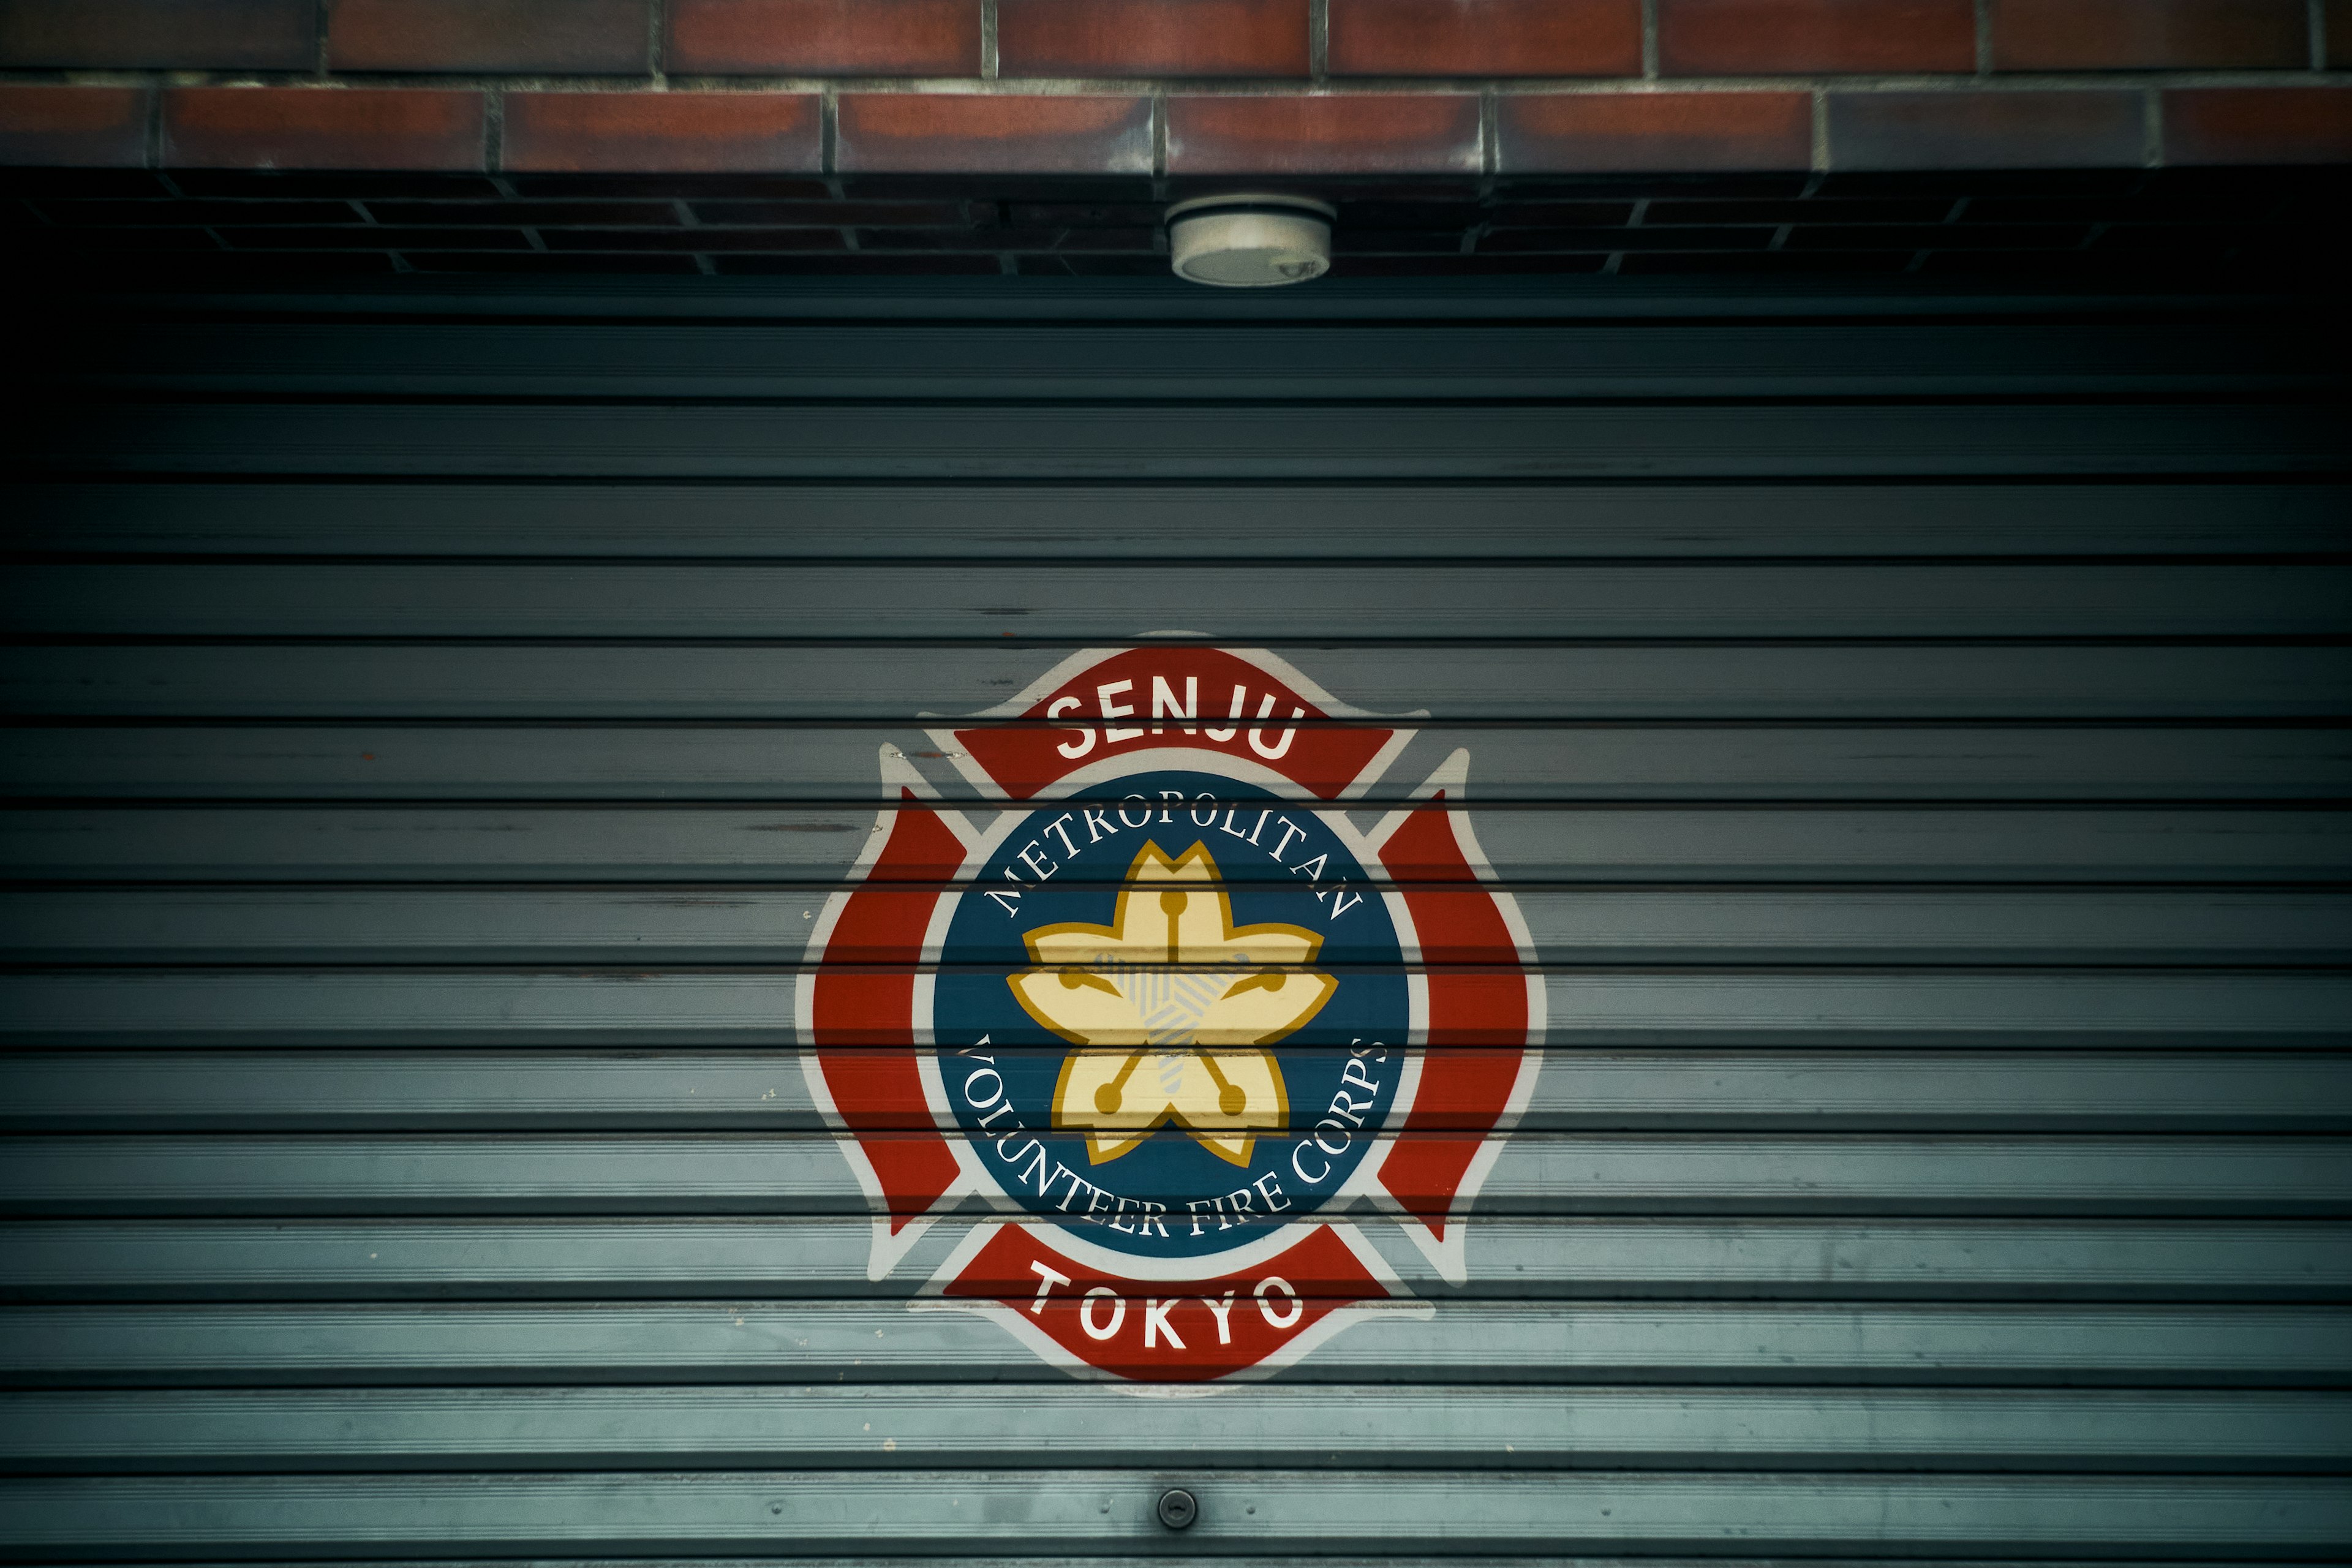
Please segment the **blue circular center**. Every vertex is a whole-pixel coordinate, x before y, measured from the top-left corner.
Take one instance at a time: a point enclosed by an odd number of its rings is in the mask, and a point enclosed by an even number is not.
[[[1183,771],[1154,771],[1098,785],[1028,814],[986,860],[950,922],[933,996],[933,1037],[947,1097],[985,1168],[1020,1205],[1116,1250],[1153,1258],[1197,1257],[1241,1245],[1327,1204],[1362,1160],[1396,1100],[1410,1006],[1397,931],[1365,868],[1311,808],[1233,779]],[[1146,1046],[1096,1037],[1086,1020],[1168,997],[1170,984],[1192,984]],[[1185,1021],[1231,997],[1250,1027],[1269,1017],[1283,1031],[1264,1041],[1198,1050]],[[1183,908],[1228,935],[1215,963],[1165,965],[1161,934]],[[1076,928],[1120,962],[1056,965],[1036,950],[1040,933]],[[1276,974],[1266,956],[1297,954]],[[1127,1121],[1108,1126],[1103,1108],[1119,1108]],[[1294,1026],[1286,1018],[1321,997]]]

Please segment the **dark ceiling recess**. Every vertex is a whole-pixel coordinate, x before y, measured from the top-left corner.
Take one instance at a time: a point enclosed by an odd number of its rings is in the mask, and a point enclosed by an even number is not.
[[[1170,178],[371,173],[0,169],[0,243],[12,265],[84,279],[214,284],[397,273],[955,276],[1118,276],[1166,274],[1165,205],[1209,187]],[[1318,178],[1312,190],[1338,203],[1333,277],[1360,279],[1475,275],[1963,276],[2090,283],[2254,287],[2326,280],[2344,266],[2352,168],[1791,174],[1498,178]]]

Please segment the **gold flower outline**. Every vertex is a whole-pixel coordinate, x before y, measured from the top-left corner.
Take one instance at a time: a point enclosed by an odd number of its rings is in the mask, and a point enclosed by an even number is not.
[[[1245,1168],[1257,1132],[1287,1123],[1287,1090],[1270,1046],[1310,1022],[1338,990],[1337,977],[1309,968],[1324,939],[1306,928],[1280,922],[1235,927],[1216,862],[1203,841],[1172,859],[1148,842],[1130,864],[1108,926],[1070,921],[1034,929],[1023,940],[1036,967],[1007,978],[1023,1010],[1051,1033],[1081,1047],[1066,1056],[1055,1088],[1051,1112],[1055,1129],[1087,1131],[1089,1163],[1102,1164],[1132,1151],[1155,1129],[1174,1121],[1215,1156]],[[1139,1096],[1131,1086],[1149,1058],[1154,1067]]]

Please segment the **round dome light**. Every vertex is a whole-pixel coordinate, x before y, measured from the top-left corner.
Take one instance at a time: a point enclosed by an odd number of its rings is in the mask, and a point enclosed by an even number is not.
[[[1297,196],[1249,194],[1194,198],[1168,208],[1172,270],[1180,277],[1202,285],[1233,288],[1273,287],[1312,280],[1330,269],[1330,226],[1338,213],[1329,204]]]

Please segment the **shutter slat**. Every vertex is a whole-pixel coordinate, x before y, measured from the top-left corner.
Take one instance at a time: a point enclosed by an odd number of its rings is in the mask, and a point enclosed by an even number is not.
[[[1237,1388],[1218,1398],[1107,1403],[1096,1388],[891,1386],[329,1392],[0,1394],[0,1471],[47,1472],[793,1468],[855,1470],[882,1465],[1181,1466],[1322,1468],[1674,1469],[1734,1464],[1763,1469],[1901,1470],[1924,1465],[2021,1470],[2335,1472],[2352,1460],[2352,1394],[2286,1393],[1744,1391],[1470,1386]]]
[[[2151,477],[2340,474],[2346,405],[2319,399],[2124,403],[1904,402],[1598,405],[1462,404],[1098,405],[1055,403],[717,404],[343,403],[319,399],[275,402],[109,402],[11,430],[2,449],[34,474],[585,479],[1697,479]]]
[[[2352,1386],[2352,1311],[2343,1308],[1969,1306],[1691,1303],[1664,1306],[1475,1300],[1451,1304],[1441,1321],[1392,1313],[1354,1326],[1285,1373],[1287,1381],[1418,1384],[1460,1381],[1496,1384],[1780,1384],[2023,1385]],[[898,1301],[761,1301],[657,1303],[13,1307],[0,1310],[0,1377],[14,1386],[691,1383],[714,1384],[1065,1383],[1068,1374],[1038,1360],[1008,1357],[1003,1329],[971,1313],[907,1311]]]
[[[1521,886],[1514,893],[1538,962],[1549,965],[2313,964],[2340,963],[2352,949],[2352,894],[2331,889],[2094,886],[1758,888],[1699,884],[1645,889],[1596,884],[1566,890]],[[641,967],[797,963],[824,899],[814,891],[708,882],[622,888],[477,885],[459,889],[376,884],[361,886],[109,886],[0,890],[0,952],[13,963],[359,964],[629,964]],[[1417,944],[1433,956],[1447,952],[1443,931]]]
[[[346,322],[330,335],[305,324],[153,322],[129,335],[99,334],[76,368],[83,385],[185,392],[490,397],[1024,398],[1253,401],[1396,398],[1916,396],[2320,391],[2342,386],[2345,372],[2326,335],[2283,323],[2180,323],[2163,334],[2114,322],[2049,322],[2032,333],[1990,332],[1965,323],[1544,325],[1398,324],[1378,327],[1076,325],[738,325],[723,333],[617,322],[589,335],[570,323]]]
[[[1832,807],[1560,807],[1483,814],[1478,838],[1495,872],[1511,882],[1762,881],[2336,882],[2352,868],[2352,825],[2338,809],[1979,808]],[[27,879],[697,881],[835,888],[877,825],[874,808],[813,808],[311,806],[0,809],[0,850]]]
[[[362,481],[30,482],[15,487],[9,548],[77,554],[821,558],[875,552],[877,539],[898,559],[1210,560],[1263,549],[1265,515],[1280,514],[1286,560],[1674,558],[2301,554],[2346,549],[2352,495],[2343,485],[2263,478],[2252,482],[1891,483],[1622,484],[1492,482],[1473,486],[1336,481],[1307,487],[1250,484],[839,485],[370,484]]]
[[[1219,641],[1379,637],[1401,640],[2343,637],[2352,626],[2352,568],[2313,563],[2270,564],[1706,564],[1205,563],[1134,567],[1051,563],[738,564],[23,564],[0,576],[0,628],[17,636],[858,639],[1030,637],[1121,642],[1160,625]]]
[[[1367,711],[1428,714],[1422,721],[1539,724],[1579,720],[1951,720],[2331,718],[2352,709],[2352,650],[2337,646],[1933,644],[1385,647],[1341,644],[1289,650]],[[747,720],[919,725],[919,716],[975,714],[1013,696],[1073,650],[1067,647],[758,647],[669,645],[342,644],[332,640],[288,644],[23,645],[0,662],[0,710],[19,713],[185,717]]]
[[[1407,800],[1434,761],[1460,747],[1473,751],[1477,805],[1487,810],[1529,802],[1833,799],[2203,801],[2341,799],[2352,787],[2352,734],[2336,726],[1749,725],[1417,728],[1413,752],[1358,799],[1368,804]],[[0,795],[56,797],[719,800],[862,805],[877,798],[877,755],[884,745],[919,753],[934,748],[903,727],[816,728],[740,725],[268,725],[25,726],[0,731]]]
[[[1546,989],[1553,1040],[1573,1046],[1871,1045],[2162,1045],[2182,1049],[2223,1043],[2340,1049],[2352,1025],[2352,974],[2337,972],[2132,971],[1893,972],[1709,974],[1703,972],[1612,973],[1593,969],[1551,976]],[[0,1038],[133,1047],[170,1041],[192,1046],[445,1044],[791,1045],[796,978],[791,971],[544,973],[485,970],[197,971],[107,969],[0,975]],[[1485,1043],[1437,1036],[1433,1046]],[[1335,1044],[1307,1030],[1300,1043]]]
[[[1695,1051],[1608,1052],[1586,1047],[1549,1057],[1515,1125],[1526,1131],[1732,1130],[1776,1131],[2224,1131],[2352,1130],[2352,1058],[2337,1055],[2160,1052]],[[25,1131],[811,1131],[828,1127],[795,1053],[781,1050],[588,1054],[555,1049],[535,1052],[229,1052],[14,1054],[0,1062],[0,1127]],[[901,1119],[901,1131],[946,1121],[929,1115]]]
[[[130,1555],[423,1550],[443,1552],[854,1552],[1168,1550],[1151,1509],[1166,1473],[1087,1469],[1055,1473],[895,1468],[863,1472],[272,1478],[29,1479],[0,1483],[0,1530],[26,1549]],[[1914,1478],[1804,1474],[1510,1474],[1491,1458],[1478,1472],[1192,1470],[1183,1477],[1207,1501],[1186,1550],[1398,1552],[1593,1550],[1719,1551],[1724,1541],[1811,1554],[1855,1547],[2015,1556],[2095,1550],[2211,1557],[2331,1553],[2352,1535],[2352,1501],[2337,1479],[1942,1476],[1927,1486]]]
[[[348,1135],[331,1139],[248,1135],[0,1139],[0,1212],[20,1215],[189,1215],[866,1214],[870,1200],[837,1179],[845,1156],[833,1134],[781,1132],[769,1135],[633,1138]],[[1657,1136],[1528,1133],[1514,1137],[1514,1157],[1489,1175],[1478,1201],[1487,1215],[1716,1214],[1967,1215],[2352,1215],[2352,1143],[2325,1139],[1964,1138]],[[1186,1189],[1114,1171],[1108,1177],[1125,1195],[1160,1200],[1181,1214]],[[1429,1201],[1410,1188],[1397,1194],[1407,1205]]]
[[[2352,1226],[2335,1221],[1810,1220],[1789,1218],[1521,1219],[1500,1215],[1479,1224],[1477,1271],[1451,1299],[1685,1299],[1971,1300],[2340,1301],[2352,1292]],[[865,1218],[735,1219],[378,1221],[11,1221],[0,1226],[0,1292],[14,1300],[354,1300],[443,1297],[725,1300],[745,1297],[873,1298],[903,1303],[910,1279],[925,1278],[948,1250],[937,1230],[922,1238],[899,1277],[877,1284],[866,1274],[871,1226]],[[1402,1246],[1386,1254],[1407,1279],[1434,1280]]]

